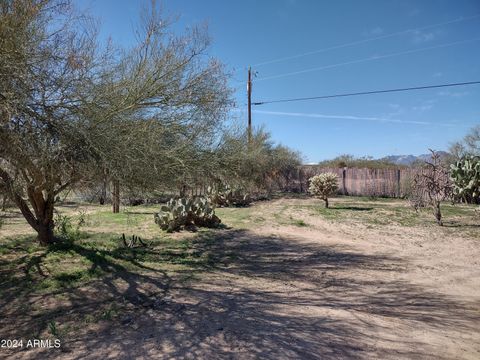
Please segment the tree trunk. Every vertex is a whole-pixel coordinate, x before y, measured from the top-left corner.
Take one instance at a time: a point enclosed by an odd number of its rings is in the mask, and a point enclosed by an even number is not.
[[[182,184],[179,191],[179,196],[181,197],[185,197],[188,189],[187,190],[187,186],[184,184]]]
[[[36,215],[36,223],[37,225],[35,229],[37,232],[37,239],[42,246],[46,246],[55,242],[54,233],[54,223],[53,219],[54,209],[54,203],[55,193],[47,193],[46,200],[44,197],[43,192],[35,191],[30,192],[30,202],[33,208]]]
[[[101,193],[99,201],[100,205],[104,205],[106,200],[107,192],[107,181],[105,177],[102,182],[102,186]]]
[[[303,173],[301,169],[299,167],[298,174],[299,182],[300,190],[299,188],[301,194],[302,192],[303,194]]]
[[[8,173],[0,168],[0,176],[6,185],[7,194],[20,210],[30,226],[37,232],[37,239],[41,245],[45,246],[54,242],[55,241],[53,232],[54,226],[53,216],[54,206],[54,201],[55,197],[60,191],[55,192],[53,186],[42,189],[34,186],[27,186],[28,203],[29,202],[33,211],[30,208],[27,202],[15,188],[12,180]]]
[[[7,200],[8,196],[9,195],[5,194],[3,195],[2,206],[2,211],[5,211],[6,209]]]
[[[325,204],[325,208],[329,208],[329,203],[328,198],[324,198]]]
[[[106,201],[107,195],[107,184],[108,180],[107,175],[108,177],[108,171],[105,169],[103,173],[102,186],[101,193],[99,201],[100,205],[104,205]]]
[[[41,246],[46,246],[55,242],[54,233],[54,223],[53,219],[54,209],[54,203],[55,193],[52,191],[47,193],[45,199],[43,191],[31,187],[27,189],[29,200],[35,214],[33,227],[37,232],[37,239]],[[24,216],[28,219],[25,213]]]
[[[436,219],[437,223],[439,226],[443,226],[442,217],[440,207],[440,202],[435,202],[433,206],[433,209],[434,215]]]
[[[119,213],[120,203],[120,191],[119,186],[120,188],[119,182],[118,180],[114,180],[113,183],[113,194],[112,199],[113,209],[113,213]]]
[[[54,224],[53,219],[47,220],[46,218],[46,224],[44,223],[38,225],[37,230],[36,228],[38,234],[37,239],[42,246],[47,246],[51,244],[55,241],[53,229],[54,229]]]

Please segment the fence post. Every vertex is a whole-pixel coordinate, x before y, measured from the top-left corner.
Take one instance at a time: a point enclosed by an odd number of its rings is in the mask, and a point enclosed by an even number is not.
[[[300,167],[298,175],[300,188],[300,193],[303,193],[303,171]]]
[[[346,167],[344,167],[342,173],[342,191],[343,195],[347,195],[346,186]]]
[[[400,181],[401,173],[400,169],[397,169],[397,197],[400,198],[401,196],[401,183]]]

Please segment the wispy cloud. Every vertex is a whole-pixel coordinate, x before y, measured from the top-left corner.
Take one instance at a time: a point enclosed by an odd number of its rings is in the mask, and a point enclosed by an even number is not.
[[[414,8],[408,12],[408,16],[413,17],[418,16],[421,12],[418,8]]]
[[[374,37],[379,36],[384,34],[384,32],[383,28],[377,26],[364,32],[363,35],[366,37]]]
[[[437,31],[432,31],[428,32],[420,30],[414,30],[410,33],[412,33],[412,42],[416,44],[419,44],[429,42],[435,40],[438,34],[440,33]]]
[[[382,117],[389,118],[389,119],[394,118],[399,115],[403,114],[405,111],[404,106],[403,108],[400,104],[394,103],[390,103],[389,102],[388,107],[391,111],[387,113],[381,114]]]
[[[422,112],[430,110],[434,107],[433,106],[432,104],[425,104],[423,105],[415,106],[411,109],[414,111],[418,111]]]
[[[428,100],[422,101],[420,104],[412,107],[412,110],[418,112],[424,112],[433,109],[434,105],[437,101],[436,99],[430,99]]]
[[[314,113],[287,112],[257,110],[253,110],[253,113],[259,114],[270,115],[284,116],[309,118],[326,119],[350,120],[359,121],[370,121],[388,123],[410,124],[423,125],[429,125],[432,123],[421,121],[402,120],[396,119],[392,119],[384,117],[370,117],[351,115],[334,115]]]
[[[466,91],[452,91],[444,90],[446,91],[441,91],[437,93],[437,95],[442,96],[446,96],[456,98],[461,98],[466,96],[470,94],[470,92]]]

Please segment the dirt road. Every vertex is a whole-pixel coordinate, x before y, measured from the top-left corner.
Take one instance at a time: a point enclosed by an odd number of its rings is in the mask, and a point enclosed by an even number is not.
[[[247,230],[223,230],[218,232],[211,251],[220,265],[214,270],[179,286],[174,284],[166,291],[156,283],[163,279],[124,279],[135,286],[132,295],[147,294],[138,307],[115,324],[100,324],[75,335],[64,352],[51,353],[52,357],[78,359],[119,358],[198,359],[480,359],[480,244],[473,238],[445,234],[444,229],[389,226],[375,227],[358,224],[332,222],[298,208],[285,206],[308,204],[310,200],[295,200],[289,199],[260,204],[252,210],[252,217],[263,215],[265,221]],[[285,215],[302,216],[307,226],[281,225],[273,221],[280,212]]]

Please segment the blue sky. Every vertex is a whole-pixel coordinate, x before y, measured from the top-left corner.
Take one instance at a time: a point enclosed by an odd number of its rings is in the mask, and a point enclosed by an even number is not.
[[[167,0],[162,3],[166,13],[181,16],[174,27],[178,32],[184,27],[207,22],[213,42],[209,53],[225,63],[232,74],[231,85],[236,88],[235,98],[238,106],[231,116],[246,122],[246,71],[250,64],[258,73],[253,85],[253,101],[273,100],[369,90],[480,80],[480,1],[476,0],[368,0],[364,1],[266,0],[219,1]],[[274,140],[302,152],[306,162],[315,162],[346,153],[362,156],[380,157],[393,154],[423,154],[429,148],[446,149],[450,143],[463,137],[470,127],[480,124],[480,85],[472,86],[303,102],[270,104],[253,107],[253,122],[255,126],[263,126],[271,133]],[[102,37],[111,36],[115,42],[128,46],[135,39],[132,30],[138,20],[142,2],[130,0],[76,0],[79,7],[87,9],[100,20]]]

